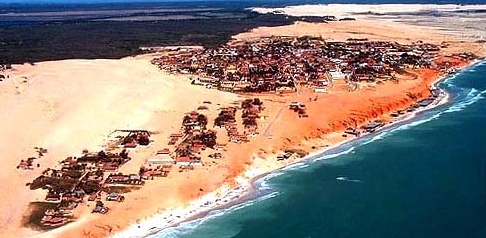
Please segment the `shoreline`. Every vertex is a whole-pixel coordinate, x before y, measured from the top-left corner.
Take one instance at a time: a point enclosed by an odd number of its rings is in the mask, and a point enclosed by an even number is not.
[[[262,174],[257,174],[250,178],[244,179],[239,176],[240,180],[237,187],[229,189],[224,185],[215,191],[208,194],[190,203],[187,208],[183,208],[157,215],[139,223],[133,225],[124,231],[115,234],[109,237],[152,237],[159,233],[163,232],[170,229],[193,223],[199,223],[211,218],[216,215],[225,213],[232,210],[239,209],[246,206],[246,204],[263,200],[273,197],[274,192],[270,191],[266,192],[260,192],[266,188],[265,182],[270,179],[300,164],[308,164],[319,160],[323,160],[333,158],[349,152],[357,145],[361,145],[369,139],[389,130],[408,124],[414,121],[422,113],[447,104],[450,102],[450,94],[438,86],[442,82],[480,64],[486,62],[486,59],[482,59],[473,61],[459,68],[455,74],[440,76],[431,83],[430,87],[439,89],[442,96],[435,99],[433,103],[427,106],[405,114],[388,123],[374,132],[355,137],[345,139],[335,144],[320,150],[312,151],[307,155],[290,163],[271,171],[266,172]],[[226,190],[223,195],[212,197],[221,190]],[[163,224],[164,220],[169,222],[161,227],[152,224]],[[214,206],[199,205],[211,202]],[[267,156],[276,158],[277,154]],[[137,235],[144,231],[147,231],[142,235]],[[323,158],[316,160],[316,157],[323,157]],[[207,198],[213,198],[212,202]],[[246,169],[245,174],[250,171]],[[169,220],[175,217],[178,219]],[[195,211],[199,208],[201,211]],[[200,207],[194,208],[195,205]]]

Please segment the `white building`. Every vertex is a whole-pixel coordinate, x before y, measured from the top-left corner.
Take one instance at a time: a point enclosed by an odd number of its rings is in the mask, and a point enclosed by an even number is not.
[[[330,70],[329,73],[331,77],[332,81],[333,80],[345,79],[346,77],[346,75],[340,71],[334,70]]]

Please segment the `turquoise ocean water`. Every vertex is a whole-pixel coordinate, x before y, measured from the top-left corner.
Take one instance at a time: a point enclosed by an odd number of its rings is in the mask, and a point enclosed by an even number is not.
[[[257,198],[227,209],[215,211],[205,218],[162,231],[153,237],[213,238],[220,237],[254,238],[259,237],[305,238],[326,237],[401,237],[405,238],[432,237],[486,237],[486,63],[481,63],[443,81],[439,86],[450,94],[450,102],[446,104],[420,114],[414,119],[320,155],[286,169],[269,175],[256,183],[258,190]]]

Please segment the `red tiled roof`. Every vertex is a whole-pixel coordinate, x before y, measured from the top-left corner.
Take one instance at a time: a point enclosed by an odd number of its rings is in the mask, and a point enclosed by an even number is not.
[[[171,151],[167,148],[163,148],[165,149],[159,150],[158,149],[157,154],[169,154],[170,152]]]
[[[160,175],[163,173],[160,171],[145,171],[142,176],[149,176]]]
[[[182,157],[178,157],[176,160],[176,162],[190,162],[191,161],[189,157],[188,156],[184,156]]]

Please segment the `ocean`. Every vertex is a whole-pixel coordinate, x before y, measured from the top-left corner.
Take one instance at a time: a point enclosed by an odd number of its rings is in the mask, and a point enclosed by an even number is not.
[[[401,237],[405,238],[434,237],[471,237],[486,238],[486,63],[483,62],[443,81],[439,86],[450,94],[450,102],[431,110],[423,112],[413,119],[319,155],[282,171],[278,171],[259,180],[256,184],[258,191],[257,198],[224,210],[214,211],[205,218],[162,231],[151,237],[212,238],[242,238],[277,237],[283,238],[350,237],[369,237],[380,238]]]

